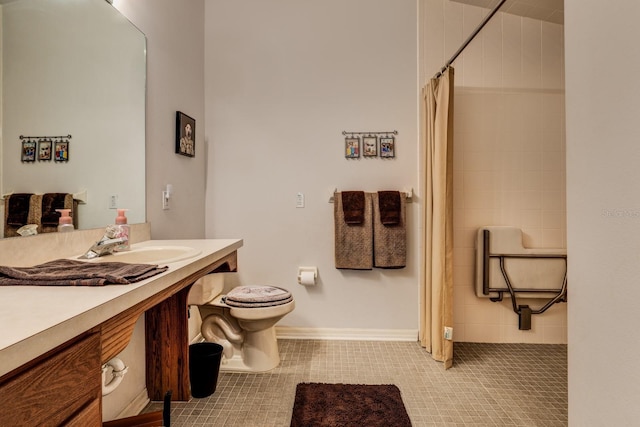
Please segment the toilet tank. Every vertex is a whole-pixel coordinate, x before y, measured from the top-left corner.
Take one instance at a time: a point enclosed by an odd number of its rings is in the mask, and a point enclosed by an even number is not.
[[[224,275],[219,273],[212,273],[199,279],[192,285],[188,295],[187,301],[188,305],[204,305],[210,302],[222,292],[224,287]]]

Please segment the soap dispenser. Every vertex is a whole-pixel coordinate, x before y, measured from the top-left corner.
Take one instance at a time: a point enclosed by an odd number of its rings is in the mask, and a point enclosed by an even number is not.
[[[130,227],[127,222],[127,218],[125,215],[126,209],[117,209],[117,216],[115,220],[115,223],[119,230],[115,238],[125,238],[126,242],[116,247],[114,251],[126,251],[130,249]]]
[[[58,232],[64,232],[73,231],[74,227],[72,223],[72,219],[70,215],[71,209],[56,209],[57,212],[60,212],[61,215],[59,219],[59,224],[57,228]]]

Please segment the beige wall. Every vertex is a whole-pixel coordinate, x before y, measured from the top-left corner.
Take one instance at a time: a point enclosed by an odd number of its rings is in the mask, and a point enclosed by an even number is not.
[[[300,2],[296,0],[251,0],[231,1],[211,0],[206,2],[206,126],[210,149],[207,188],[207,237],[243,237],[245,244],[239,254],[240,271],[233,284],[269,283],[291,289],[296,300],[296,309],[279,323],[283,326],[301,328],[315,334],[325,327],[338,334],[353,328],[372,338],[408,331],[411,339],[417,339],[418,307],[418,203],[408,205],[408,267],[399,270],[341,271],[334,268],[333,207],[328,201],[334,190],[406,190],[417,187],[417,37],[416,4],[414,0],[329,0]],[[370,158],[345,160],[343,131],[398,131],[396,159]],[[318,266],[320,284],[310,289],[296,284],[297,266]],[[305,193],[306,208],[296,208],[296,193]]]
[[[634,303],[640,298],[640,264],[637,259],[640,249],[640,172],[638,166],[640,159],[640,122],[637,115],[640,110],[640,80],[636,77],[640,66],[638,51],[640,3],[635,0],[619,0],[613,4],[596,0],[565,0],[567,108],[567,174],[568,238],[570,282],[577,285],[569,288],[569,426],[636,426],[640,417],[640,366],[638,362],[640,343],[638,328],[640,312]]]
[[[497,13],[454,64],[456,87],[454,105],[454,334],[456,341],[566,343],[566,304],[557,304],[543,314],[533,316],[531,331],[518,331],[518,316],[512,311],[510,299],[497,303],[476,296],[474,290],[474,250],[476,229],[485,225],[510,225],[523,229],[526,247],[566,248],[563,26],[503,13]],[[422,76],[429,78],[436,73],[481,21],[488,10],[443,0],[426,0],[421,2],[424,44],[421,53]],[[518,304],[529,304],[536,308],[541,306],[540,300],[522,301]]]

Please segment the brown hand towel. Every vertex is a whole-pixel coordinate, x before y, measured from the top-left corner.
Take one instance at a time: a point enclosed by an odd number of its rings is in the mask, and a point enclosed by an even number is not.
[[[399,191],[379,191],[378,194],[379,209],[380,215],[380,220],[383,225],[397,225],[400,223],[401,209],[401,196]]]
[[[44,226],[57,226],[61,215],[56,209],[71,208],[67,206],[66,200],[69,195],[66,193],[45,193],[42,197],[42,211],[41,224]]]
[[[346,269],[369,270],[373,268],[373,240],[372,217],[372,205],[370,193],[363,194],[364,198],[363,209],[363,220],[361,224],[347,224],[343,213],[342,198],[340,193],[336,193],[334,200],[334,225],[335,247],[335,267],[338,269]]]
[[[363,224],[365,213],[365,196],[363,191],[347,191],[341,193],[341,199],[344,216],[344,222],[351,225],[356,224]]]
[[[381,205],[378,193],[373,193],[373,225],[374,267],[383,268],[402,268],[406,266],[406,235],[405,212],[405,198],[400,196],[400,203],[399,222],[395,225],[384,225],[382,222],[382,214],[380,210]]]
[[[26,225],[29,211],[29,205],[32,194],[30,193],[17,193],[9,196],[5,201],[7,204],[7,224],[18,226]]]
[[[140,281],[161,273],[167,270],[167,266],[161,267],[149,264],[132,264],[116,262],[88,262],[65,259],[59,259],[31,267],[16,267],[0,266],[0,286],[23,285],[46,286],[102,286],[112,284],[128,284]]]

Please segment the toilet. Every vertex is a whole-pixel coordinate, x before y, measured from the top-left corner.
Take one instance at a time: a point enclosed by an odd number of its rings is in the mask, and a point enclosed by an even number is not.
[[[218,343],[223,346],[224,350],[220,369],[224,371],[247,372],[264,372],[273,369],[279,365],[280,359],[275,330],[276,323],[295,308],[295,302],[290,292],[284,289],[272,286],[238,286],[222,296],[224,286],[222,274],[212,274],[199,279],[193,284],[188,297],[188,305],[197,305],[202,319],[201,333],[206,341]]]

